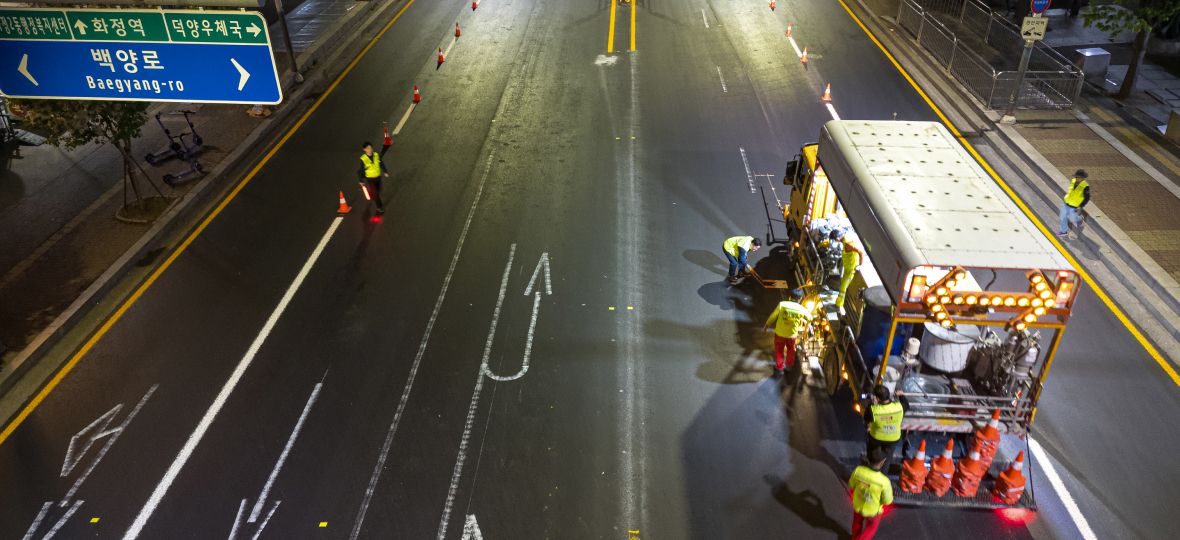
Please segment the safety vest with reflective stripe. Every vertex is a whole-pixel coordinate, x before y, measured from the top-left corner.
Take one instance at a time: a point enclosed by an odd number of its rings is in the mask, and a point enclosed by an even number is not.
[[[890,403],[872,405],[873,420],[869,427],[870,436],[879,441],[892,442],[900,439],[900,427],[904,413],[901,403],[895,401]]]
[[[860,466],[855,470],[850,479],[849,484],[853,492],[853,510],[864,517],[872,517],[881,513],[882,507],[893,502],[892,486],[889,479],[883,474],[868,467]]]
[[[752,236],[739,236],[730,238],[724,242],[723,246],[726,252],[735,257],[739,256],[739,247],[743,250],[749,252],[752,244],[753,238]]]
[[[365,176],[368,178],[375,178],[381,175],[380,160],[378,154],[374,153],[371,157],[367,155],[363,154],[360,158],[364,166],[365,172]]]
[[[1083,179],[1072,178],[1069,192],[1065,195],[1064,200],[1065,203],[1070,206],[1076,208],[1080,206],[1084,200],[1084,191],[1088,186],[1088,182]]]
[[[779,337],[792,338],[798,335],[799,326],[802,321],[810,319],[810,315],[804,306],[792,301],[782,301],[770,316],[764,326],[768,326],[775,321],[775,332]]]

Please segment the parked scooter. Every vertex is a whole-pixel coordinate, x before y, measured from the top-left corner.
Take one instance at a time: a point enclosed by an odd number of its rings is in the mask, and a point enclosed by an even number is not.
[[[164,131],[169,140],[169,144],[168,148],[161,152],[152,154],[151,152],[145,157],[145,161],[149,164],[153,164],[156,162],[165,158],[170,154],[176,155],[177,159],[185,160],[188,157],[181,143],[181,136],[174,137],[160,119],[161,113],[156,113],[155,118],[163,131]]]

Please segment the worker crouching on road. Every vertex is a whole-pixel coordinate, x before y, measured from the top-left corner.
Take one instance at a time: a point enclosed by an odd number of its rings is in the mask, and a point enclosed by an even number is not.
[[[729,261],[728,281],[735,282],[742,276],[748,274],[750,268],[747,259],[747,253],[758,250],[762,245],[760,239],[749,236],[738,236],[730,238],[724,242],[723,249]]]
[[[776,361],[775,376],[781,376],[786,368],[794,365],[796,357],[796,339],[801,325],[811,319],[811,313],[800,303],[804,293],[799,289],[795,289],[790,292],[791,300],[780,302],[765,323],[763,330],[766,331],[773,322],[775,326],[774,349]]]
[[[373,199],[376,203],[378,213],[384,213],[383,203],[381,197],[381,176],[388,177],[388,173],[385,163],[381,161],[380,156],[374,153],[372,145],[368,142],[364,142],[362,146],[364,152],[360,158],[361,164],[358,174],[361,184],[368,184]]]
[[[863,465],[855,469],[849,481],[849,485],[853,493],[853,502],[854,516],[852,530],[852,540],[871,540],[879,525],[884,506],[892,504],[893,496],[890,480],[881,471],[887,457],[881,449],[877,448],[868,454],[868,465]]]
[[[1068,224],[1072,222],[1078,232],[1082,231],[1085,221],[1085,216],[1082,212],[1082,208],[1090,201],[1090,191],[1088,181],[1088,174],[1083,170],[1079,169],[1071,180],[1069,189],[1064,197],[1060,210],[1060,228],[1057,236],[1066,236],[1068,232]]]
[[[842,310],[845,300],[846,292],[855,274],[857,267],[864,261],[865,253],[852,237],[852,233],[848,232],[842,236],[837,231],[833,230],[829,237],[833,243],[838,242],[843,243],[842,262],[842,271],[839,291],[836,302],[837,307]]]
[[[883,385],[877,385],[872,392],[872,405],[864,411],[864,419],[868,427],[868,435],[866,439],[867,454],[871,455],[876,450],[880,450],[883,454],[886,462],[890,461],[897,443],[901,437],[901,426],[905,411],[904,405],[899,401],[894,401],[889,389]]]

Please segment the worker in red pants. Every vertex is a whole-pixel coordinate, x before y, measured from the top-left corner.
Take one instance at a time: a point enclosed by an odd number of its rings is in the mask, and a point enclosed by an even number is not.
[[[798,302],[802,301],[803,293],[800,289],[793,289],[790,294],[791,300],[781,302],[771,314],[764,325],[764,332],[773,322],[775,326],[774,348],[776,360],[775,376],[782,376],[786,368],[794,366],[796,353],[796,339],[801,325],[812,317],[806,308]]]
[[[891,504],[893,500],[892,487],[889,479],[881,471],[887,457],[882,449],[874,447],[868,456],[868,466],[861,465],[853,473],[849,481],[849,485],[853,492],[853,502],[854,516],[852,530],[852,540],[871,540],[877,530],[884,506]]]

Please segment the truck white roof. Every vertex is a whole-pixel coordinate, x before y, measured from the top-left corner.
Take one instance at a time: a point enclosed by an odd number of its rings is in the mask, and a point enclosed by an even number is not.
[[[1065,270],[1073,267],[941,123],[892,121],[829,121],[822,130],[817,157],[892,297],[897,298],[910,269],[924,265],[1018,269]]]

